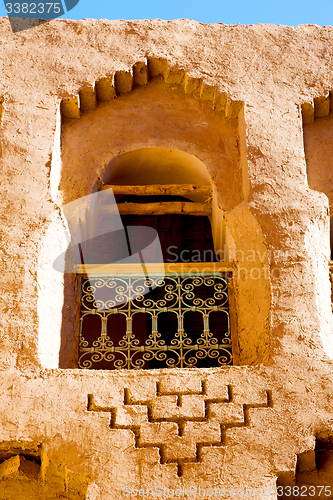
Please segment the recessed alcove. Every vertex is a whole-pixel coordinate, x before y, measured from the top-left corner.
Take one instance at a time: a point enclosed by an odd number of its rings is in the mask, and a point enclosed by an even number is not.
[[[267,251],[263,234],[257,221],[247,208],[248,182],[245,136],[245,122],[243,112],[237,117],[214,112],[212,107],[190,95],[186,95],[180,85],[172,85],[156,80],[108,102],[100,103],[96,109],[82,114],[80,119],[67,119],[62,123],[61,136],[61,161],[53,162],[57,180],[56,201],[62,209],[69,203],[98,191],[100,184],[137,185],[166,184],[193,184],[199,186],[212,186],[212,213],[210,218],[215,250],[220,251],[222,261],[232,261],[235,270],[233,307],[235,322],[234,356],[236,364],[254,364],[268,362],[270,349],[269,328],[270,294],[270,281]],[[77,353],[72,352],[77,344],[78,326],[78,303],[75,274],[65,274],[63,279],[54,280],[49,298],[43,297],[43,307],[39,313],[45,316],[49,299],[52,317],[41,323],[39,342],[41,359],[46,367],[55,367],[57,352],[52,354],[48,338],[58,339],[59,353],[59,366],[63,368],[77,368]],[[66,218],[58,213],[50,224],[59,229],[66,226]],[[201,195],[193,195],[192,202],[205,202]],[[51,230],[45,237],[45,248],[50,245]],[[62,301],[62,310],[51,306],[55,301]],[[41,276],[40,283],[45,287],[46,276]]]
[[[314,190],[324,193],[327,197],[331,216],[333,215],[333,171],[332,167],[333,147],[333,114],[329,116],[317,119],[313,123],[304,125],[304,144],[307,167],[307,174],[309,187]],[[325,246],[322,247],[323,252],[332,260],[333,248],[333,242],[332,221],[330,227],[330,253],[327,252],[328,249],[327,240]]]
[[[317,211],[316,218],[310,217],[308,229],[312,234],[308,240],[311,244],[308,249],[309,255],[313,257],[313,263],[315,267],[315,282],[317,299],[321,306],[322,339],[325,350],[330,356],[332,352],[332,342],[331,338],[332,326],[331,298],[330,269],[332,269],[333,241],[333,173],[331,162],[333,154],[333,114],[326,116],[318,116],[307,122],[303,120],[304,147],[307,169],[307,177],[309,188],[320,194],[318,198],[321,214]]]

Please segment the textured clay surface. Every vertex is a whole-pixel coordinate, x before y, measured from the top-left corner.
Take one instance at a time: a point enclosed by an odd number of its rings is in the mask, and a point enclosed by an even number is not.
[[[317,433],[332,432],[332,365],[333,347],[329,271],[329,197],[331,205],[333,188],[330,161],[333,146],[331,117],[319,117],[303,131],[301,106],[333,90],[333,28],[308,25],[295,27],[264,25],[243,26],[205,25],[189,20],[159,21],[56,20],[13,35],[7,18],[0,19],[1,66],[0,96],[3,100],[1,127],[1,341],[1,442],[31,443],[43,450],[60,474],[37,479],[42,491],[55,481],[54,498],[87,498],[91,500],[120,500],[125,489],[192,488],[192,499],[211,498],[211,493],[199,497],[198,489],[225,488],[225,499],[234,497],[230,489],[265,488],[275,499],[277,477],[306,485],[308,463],[294,478],[297,456],[314,450]],[[237,286],[235,310],[239,319],[234,348],[239,350],[239,367],[118,371],[74,369],[77,350],[74,278],[62,280],[52,269],[51,254],[61,253],[61,224],[59,213],[64,203],[93,192],[100,176],[107,183],[110,163],[121,154],[146,148],[168,148],[191,154],[205,166],[216,192],[216,203],[225,216],[229,258],[242,268]],[[61,120],[60,103],[118,71],[128,72],[138,62],[146,63],[148,59],[167,61],[168,68],[185,70],[189,78],[201,78],[205,86],[215,88],[218,95],[226,93],[230,100],[244,102],[244,118],[220,118],[207,103],[185,94],[179,83],[167,84],[165,75],[102,104],[76,119]],[[18,448],[0,464],[0,498],[25,498],[24,489],[35,472],[22,473],[26,451]],[[88,480],[88,489],[67,481],[76,474]],[[245,276],[255,267],[261,270],[268,266],[267,277]],[[126,82],[119,73],[117,86],[126,90]],[[325,484],[333,480],[325,468]],[[152,492],[145,494],[149,500],[155,498]],[[182,392],[182,405],[176,402]]]

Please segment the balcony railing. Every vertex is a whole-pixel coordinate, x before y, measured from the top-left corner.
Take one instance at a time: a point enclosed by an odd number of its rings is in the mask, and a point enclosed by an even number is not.
[[[79,367],[95,369],[131,369],[177,367],[181,368],[202,367],[214,367],[232,364],[231,321],[229,311],[229,297],[232,285],[232,270],[217,263],[192,264],[188,266],[181,264],[170,264],[165,275],[158,273],[158,265],[150,265],[149,278],[129,268],[125,274],[123,268],[110,267],[103,269],[106,274],[91,275],[91,271],[102,271],[100,267],[90,268],[88,277],[84,276],[80,277],[80,322],[79,345]],[[82,268],[77,271],[88,272]]]

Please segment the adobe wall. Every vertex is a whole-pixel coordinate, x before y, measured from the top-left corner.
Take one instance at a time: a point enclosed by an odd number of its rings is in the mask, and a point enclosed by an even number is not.
[[[39,457],[41,470],[28,470],[16,460],[0,467],[0,499],[8,493],[8,478],[12,478],[13,488],[22,488],[37,478],[41,497],[54,481],[54,498],[124,499],[123,488],[190,488],[193,499],[212,497],[211,493],[199,495],[198,489],[225,488],[225,498],[233,498],[232,488],[266,488],[276,499],[276,480],[303,484],[305,471],[316,468],[313,459],[316,435],[329,442],[333,431],[331,410],[333,341],[329,272],[329,205],[323,186],[330,182],[329,165],[321,151],[332,151],[331,118],[316,111],[316,123],[306,125],[304,150],[301,106],[333,90],[333,27],[309,26],[290,27],[266,25],[243,26],[205,25],[191,21],[80,21],[58,20],[13,35],[7,18],[0,19],[1,60],[0,95],[3,99],[1,129],[2,196],[1,201],[1,382],[2,386],[0,462],[17,455]],[[245,326],[251,324],[267,349],[257,357],[250,337],[245,354],[250,362],[231,367],[204,369],[173,369],[115,372],[58,368],[56,355],[41,356],[40,331],[46,332],[41,340],[59,352],[59,309],[70,324],[76,316],[53,291],[65,286],[65,293],[71,293],[71,283],[48,268],[53,256],[63,250],[61,208],[65,202],[88,193],[112,156],[91,157],[92,138],[99,137],[91,118],[103,112],[100,107],[77,120],[63,122],[59,112],[61,100],[78,95],[80,90],[120,70],[128,71],[146,57],[166,60],[170,69],[177,66],[234,101],[244,101],[244,130],[238,132],[247,148],[247,161],[241,164],[243,178],[250,183],[237,193],[237,204],[222,207],[225,211],[230,259],[236,261],[240,245],[244,251],[243,269],[262,264],[261,254],[271,267],[265,282],[258,290],[258,280],[247,280],[236,306]],[[215,158],[210,174],[221,197],[224,189],[233,197],[214,148],[214,136],[203,136],[202,150],[191,149],[204,162],[210,156]],[[152,143],[137,138],[142,131],[134,128],[136,147],[174,147],[155,126]],[[111,156],[126,152],[125,129],[116,133]],[[112,103],[103,105],[121,125],[121,96]],[[61,347],[68,351],[67,367],[75,360],[75,337]],[[204,102],[192,104],[193,118],[207,116]],[[262,297],[264,308],[250,306],[244,297]],[[293,477],[298,456],[310,450],[309,462],[298,460],[298,476]],[[134,91],[126,97],[127,113],[136,104]],[[80,141],[75,131],[81,119],[85,131]],[[324,468],[310,481],[328,480]],[[252,262],[244,250],[260,252]],[[147,410],[152,406],[154,422],[148,422]],[[72,136],[71,149],[63,147]],[[177,404],[177,395],[182,394],[182,404]],[[183,434],[178,426],[186,421]],[[67,177],[62,177],[67,160]],[[49,320],[50,338],[46,335]]]

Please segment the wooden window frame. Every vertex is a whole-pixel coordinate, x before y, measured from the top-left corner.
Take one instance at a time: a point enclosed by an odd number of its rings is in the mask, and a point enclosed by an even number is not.
[[[238,358],[235,305],[234,282],[235,262],[190,262],[188,263],[155,263],[135,264],[89,264],[75,265],[74,270],[78,278],[93,277],[113,277],[141,275],[150,276],[160,275],[169,276],[175,275],[190,276],[218,275],[225,274],[227,278],[230,326],[233,365],[237,364]],[[178,196],[201,195],[207,196],[208,203],[182,202],[163,202],[142,204],[138,203],[126,203],[108,207],[104,207],[105,212],[118,210],[120,214],[151,215],[178,214],[212,216],[212,191],[210,186],[179,185],[158,185],[132,186],[102,185],[99,190],[112,189],[114,195],[128,195],[133,194],[139,196],[168,195]],[[232,365],[219,365],[223,367]]]

